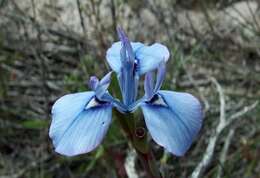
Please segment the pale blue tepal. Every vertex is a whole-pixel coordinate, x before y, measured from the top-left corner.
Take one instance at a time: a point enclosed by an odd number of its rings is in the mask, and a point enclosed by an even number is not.
[[[121,113],[126,114],[133,112],[139,107],[142,109],[146,125],[149,132],[154,141],[173,154],[179,156],[183,155],[188,150],[201,127],[202,123],[202,108],[200,102],[195,97],[190,94],[165,90],[160,90],[166,74],[166,69],[165,64],[169,58],[169,51],[164,45],[157,43],[147,46],[139,42],[130,42],[128,38],[122,29],[118,28],[119,42],[115,42],[108,50],[106,56],[107,61],[114,72],[116,72],[123,100],[122,102],[110,95],[108,89],[111,77],[111,71],[99,81],[97,77],[93,76],[90,78],[89,85],[92,91],[89,91],[66,95],[57,100],[52,107],[52,120],[49,132],[49,135],[53,142],[55,151],[63,155],[72,156],[89,152],[95,149],[102,141],[107,131],[112,119],[112,108],[116,108]],[[144,73],[145,77],[144,85],[145,95],[137,100],[139,80]],[[154,81],[154,72],[157,71],[156,81]]]

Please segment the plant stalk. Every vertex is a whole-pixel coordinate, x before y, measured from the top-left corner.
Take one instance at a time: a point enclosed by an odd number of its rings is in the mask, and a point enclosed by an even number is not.
[[[133,114],[124,115],[116,111],[116,114],[120,124],[122,128],[126,134],[128,139],[130,140],[131,144],[135,149],[140,160],[143,166],[146,173],[147,177],[152,178],[162,178],[162,177],[156,163],[155,157],[149,147],[149,145],[147,139],[147,134],[145,129],[144,128],[145,133],[143,137],[139,137],[136,133],[137,128],[134,121],[134,117]],[[137,127],[140,128],[140,127],[141,126]]]

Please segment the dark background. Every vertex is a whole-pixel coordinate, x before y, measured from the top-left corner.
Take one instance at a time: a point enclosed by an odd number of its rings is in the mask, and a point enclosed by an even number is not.
[[[184,157],[178,158],[165,152],[162,148],[151,141],[151,146],[155,155],[162,173],[166,178],[176,177],[259,178],[260,172],[260,106],[258,102],[260,95],[260,8],[259,1],[217,0],[189,0],[185,1],[177,0],[148,0],[144,1],[132,0],[0,0],[0,178],[44,178],[52,177],[79,178],[84,177],[98,178],[127,177],[131,178],[144,177],[142,167],[120,129],[115,117],[103,144],[91,153],[71,158],[66,158],[55,153],[48,135],[48,130],[50,123],[50,110],[53,103],[57,98],[67,93],[89,90],[86,83],[91,75],[95,75],[100,78],[110,70],[105,59],[106,50],[118,39],[116,35],[116,27],[120,26],[124,28],[132,41],[139,41],[149,44],[156,42],[164,43],[172,53],[167,65],[167,74],[163,89],[189,92],[198,97],[204,105],[205,118],[202,130],[191,148]]]

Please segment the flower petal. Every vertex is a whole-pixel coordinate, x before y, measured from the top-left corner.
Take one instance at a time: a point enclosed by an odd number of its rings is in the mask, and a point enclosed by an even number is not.
[[[161,44],[157,43],[154,44],[150,46],[145,46],[135,51],[136,58],[139,60],[139,66],[138,71],[139,69],[139,74],[141,75],[149,71],[156,69],[162,61],[167,62],[168,59],[170,55],[168,50],[167,47]]]
[[[120,42],[116,42],[107,50],[106,57],[106,58],[109,64],[113,71],[118,72],[116,73],[120,72],[120,70],[122,65],[120,57],[120,51],[122,47],[122,43],[119,41]],[[131,42],[131,46],[132,46],[134,52],[141,47],[145,45],[139,42]]]
[[[148,100],[149,100],[153,97],[154,93],[154,81],[153,72],[149,71],[151,72],[147,72],[145,76],[144,87],[145,92],[145,96],[147,99]]]
[[[159,94],[164,100],[167,103],[168,107],[161,105],[146,103],[141,106],[145,119],[146,124],[149,131],[153,139],[160,145],[170,152],[178,156],[183,156],[189,148],[201,127],[202,123],[202,109],[200,103],[196,98],[191,95],[187,93],[174,92],[170,91],[159,91]]]
[[[104,106],[96,107],[82,111],[78,116],[69,126],[66,130],[56,147],[55,151],[61,154],[68,156],[72,156],[89,152],[95,149],[102,141],[104,137],[111,122],[112,112],[112,105],[106,105]]]
[[[91,89],[91,90],[95,91],[97,87],[99,84],[99,79],[95,76],[91,76],[89,81],[88,84]]]
[[[65,131],[77,117],[84,109],[86,105],[94,96],[94,92],[80,92],[82,93],[69,94],[62,97],[57,100],[54,104],[52,108],[52,120],[50,128],[49,133],[50,138],[52,138],[54,146],[56,147],[59,141],[63,135]]]
[[[104,76],[101,80],[96,88],[95,93],[95,95],[99,98],[97,99],[101,99],[104,94],[106,93],[109,86],[110,85],[111,77],[112,72],[110,72]]]
[[[164,61],[160,63],[157,71],[157,75],[156,84],[154,90],[155,94],[156,93],[160,90],[161,87],[166,74],[166,68],[165,63]]]
[[[123,46],[124,46],[127,53],[128,54],[126,60],[133,60],[134,62],[135,58],[134,52],[129,40],[124,31],[124,30],[119,27],[117,29],[118,35],[120,39],[120,40],[123,44]]]

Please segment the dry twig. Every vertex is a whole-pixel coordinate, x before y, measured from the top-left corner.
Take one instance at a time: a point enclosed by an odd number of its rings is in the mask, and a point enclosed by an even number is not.
[[[258,101],[257,101],[250,105],[245,107],[241,110],[232,115],[228,118],[225,117],[225,100],[224,93],[221,86],[220,85],[215,78],[211,77],[210,79],[214,84],[216,87],[219,94],[220,104],[220,113],[219,122],[216,129],[213,133],[209,139],[209,142],[205,152],[201,160],[194,170],[191,176],[189,177],[194,178],[200,178],[211,163],[213,158],[214,153],[217,141],[219,140],[220,136],[224,130],[224,129],[228,127],[238,119],[241,119],[243,115],[244,115],[250,111],[251,111],[258,105]]]
[[[225,143],[220,156],[220,163],[218,169],[218,174],[217,178],[221,178],[223,170],[224,164],[226,160],[226,158],[228,151],[231,141],[232,137],[234,136],[235,130],[236,129],[231,129],[228,134],[226,138]]]
[[[126,171],[129,178],[139,178],[139,177],[136,171],[135,167],[135,163],[137,156],[136,151],[135,153],[134,149],[132,149],[128,151],[127,156],[125,160],[124,166],[125,166]]]

